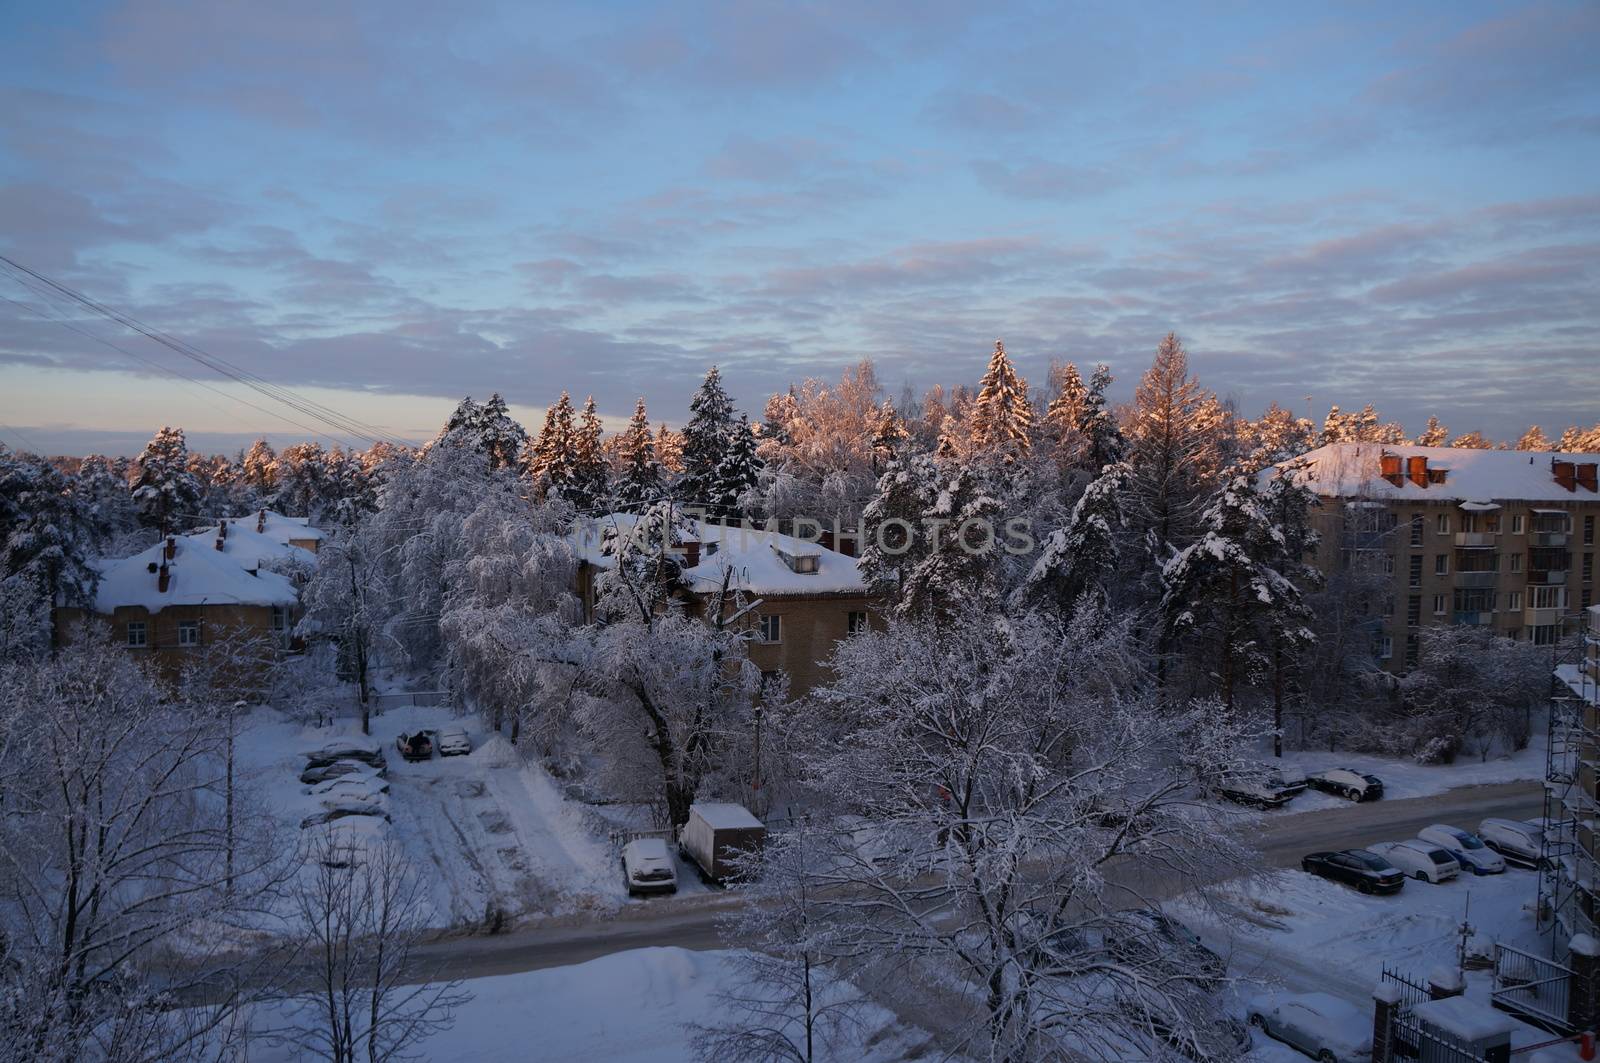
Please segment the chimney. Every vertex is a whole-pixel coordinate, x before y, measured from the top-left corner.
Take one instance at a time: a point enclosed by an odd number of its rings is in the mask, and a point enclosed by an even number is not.
[[[214,545],[216,550],[220,552],[224,550],[225,544],[225,540],[223,537],[219,536],[215,541]]]
[[[165,559],[169,561],[175,558],[176,548],[176,541],[174,536],[167,536],[165,543],[165,549],[164,553]]]
[[[1425,454],[1407,457],[1407,478],[1413,483],[1422,488],[1427,488],[1429,480],[1427,465],[1428,460]]]
[[[257,533],[264,533],[265,517],[266,511],[263,509],[258,512]]]
[[[227,535],[227,523],[225,520],[219,522],[219,538],[225,539]]]
[[[1578,483],[1591,493],[1600,492],[1600,484],[1597,480],[1597,462],[1576,464],[1576,479]]]
[[[697,540],[690,540],[682,543],[681,548],[683,552],[682,566],[687,569],[696,567],[700,562],[701,542]]]
[[[1384,452],[1380,457],[1380,476],[1397,488],[1402,485],[1403,478],[1401,460],[1401,455]]]
[[[1570,492],[1576,491],[1576,467],[1574,462],[1552,459],[1552,469],[1555,482]]]
[[[168,589],[170,578],[170,570],[167,564],[161,563],[158,574],[158,592],[162,593],[166,593]]]

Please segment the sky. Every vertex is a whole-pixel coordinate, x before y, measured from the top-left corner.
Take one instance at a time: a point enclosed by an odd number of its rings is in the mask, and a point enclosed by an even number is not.
[[[1183,337],[1199,380],[1253,415],[1272,401],[1315,416],[1368,402],[1416,432],[1433,412],[1452,428],[1514,438],[1533,422],[1550,432],[1600,416],[1600,5],[1436,3],[601,3],[51,2],[16,3],[0,40],[0,254],[393,439],[428,439],[461,396],[500,392],[533,428],[562,390],[594,398],[613,426],[644,396],[655,419],[679,425],[704,370],[717,363],[735,400],[756,418],[771,393],[871,358],[888,393],[976,381],[998,337],[1036,385],[1054,360],[1109,363],[1125,400],[1167,330]],[[257,436],[361,443],[105,320],[37,295],[0,268],[0,441],[41,451],[133,453],[159,424],[182,424],[199,450],[232,449]]]

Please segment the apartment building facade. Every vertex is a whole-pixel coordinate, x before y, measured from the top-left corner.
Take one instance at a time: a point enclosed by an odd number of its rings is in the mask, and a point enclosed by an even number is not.
[[[1360,572],[1369,579],[1378,615],[1373,628],[1375,656],[1388,671],[1401,672],[1417,663],[1422,629],[1439,623],[1485,626],[1502,635],[1543,645],[1557,642],[1563,620],[1596,603],[1597,526],[1600,522],[1599,455],[1441,448],[1344,442],[1315,449],[1285,467],[1323,500],[1314,518],[1321,536],[1316,563],[1326,574]]]

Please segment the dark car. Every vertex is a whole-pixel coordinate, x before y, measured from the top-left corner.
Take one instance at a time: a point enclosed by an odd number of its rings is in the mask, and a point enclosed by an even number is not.
[[[1115,913],[1091,925],[1071,927],[1052,933],[1039,944],[1055,974],[1067,976],[1084,973],[1110,958],[1131,968],[1162,971],[1164,976],[1211,990],[1226,977],[1226,961],[1201,943],[1190,930],[1156,910],[1140,909]]]
[[[306,754],[308,769],[323,768],[338,762],[353,761],[363,763],[373,768],[381,769],[386,766],[383,753],[374,742],[358,739],[346,739],[333,742],[318,750]]]
[[[1202,943],[1199,937],[1188,927],[1155,909],[1133,909],[1121,914],[1124,931],[1113,939],[1112,948],[1114,954],[1121,953],[1124,958],[1135,959],[1140,950],[1154,950],[1179,959],[1183,970],[1202,986],[1212,988],[1226,976],[1227,965],[1223,958]]]
[[[1305,872],[1355,887],[1362,893],[1390,894],[1399,892],[1405,886],[1405,874],[1381,856],[1366,849],[1351,849],[1339,851],[1311,853],[1302,859],[1302,868]]]
[[[396,745],[403,758],[409,761],[421,761],[431,759],[433,752],[432,731],[422,730],[412,734],[400,733],[397,738]]]
[[[1311,773],[1306,780],[1313,788],[1358,802],[1376,800],[1383,796],[1384,788],[1382,781],[1376,776],[1354,769],[1341,767],[1326,769]]]

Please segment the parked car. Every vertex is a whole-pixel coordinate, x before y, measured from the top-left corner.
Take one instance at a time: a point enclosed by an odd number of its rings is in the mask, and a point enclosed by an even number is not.
[[[436,745],[441,757],[470,754],[472,748],[471,743],[466,731],[462,728],[457,727],[441,728],[436,734]]]
[[[382,770],[386,765],[383,752],[376,740],[359,736],[353,736],[334,741],[316,750],[307,753],[307,768],[324,767],[340,761],[357,761]]]
[[[1250,1013],[1249,1022],[1270,1037],[1284,1042],[1325,1063],[1369,1063],[1372,1049],[1371,1039],[1372,1019],[1371,1014],[1342,999],[1323,993],[1308,993],[1283,997]]]
[[[1354,887],[1364,893],[1397,893],[1405,884],[1405,874],[1378,854],[1364,849],[1316,852],[1309,854],[1302,859],[1302,869],[1308,873]]]
[[[1102,967],[1110,959],[1137,969],[1158,965],[1169,970],[1174,980],[1185,979],[1202,988],[1213,989],[1226,975],[1226,961],[1206,947],[1188,928],[1155,909],[1136,909],[1106,914],[1090,923],[1062,928],[1042,937],[1037,946],[1052,974],[1069,978]],[[1036,933],[1041,928],[1036,924],[1028,929]]]
[[[1121,914],[1118,920],[1126,929],[1113,951],[1126,950],[1127,958],[1134,958],[1136,949],[1154,947],[1183,960],[1182,966],[1195,975],[1198,983],[1209,988],[1220,982],[1226,975],[1226,962],[1185,925],[1156,909],[1132,909]]]
[[[1419,839],[1438,845],[1450,853],[1461,867],[1475,875],[1485,875],[1503,873],[1506,865],[1503,858],[1487,847],[1481,838],[1466,830],[1443,824],[1434,824],[1418,832]]]
[[[1384,790],[1383,783],[1375,776],[1353,769],[1340,767],[1313,772],[1308,775],[1307,782],[1310,787],[1359,802],[1382,798]]]
[[[389,784],[374,774],[350,774],[336,777],[315,785],[304,787],[303,793],[318,797],[341,794],[386,794],[389,790]]]
[[[396,745],[404,759],[411,761],[422,761],[431,759],[433,751],[432,732],[427,730],[421,730],[412,734],[400,733],[397,738]]]
[[[677,885],[675,866],[665,841],[661,839],[647,838],[628,842],[623,848],[622,859],[629,895],[648,893],[676,893]]]
[[[314,786],[331,780],[345,777],[375,779],[382,778],[386,772],[386,768],[374,768],[367,763],[353,760],[338,760],[328,764],[308,767],[300,776],[300,783]]]
[[[691,806],[688,820],[679,832],[679,851],[695,863],[707,881],[721,882],[735,875],[739,854],[758,851],[764,842],[766,830],[761,821],[740,804],[719,802],[697,802]]]
[[[1214,788],[1217,795],[1225,799],[1239,804],[1263,808],[1280,808],[1305,788],[1303,774],[1297,786],[1287,783],[1279,771],[1261,764],[1250,766],[1239,774],[1226,776]]]
[[[1489,847],[1497,852],[1509,862],[1525,866],[1536,866],[1540,858],[1543,841],[1543,832],[1540,827],[1524,821],[1496,818],[1489,818],[1480,822],[1478,834]]]
[[[1248,1025],[1224,1013],[1221,1001],[1199,997],[1189,1001],[1189,1007],[1175,1001],[1179,999],[1162,992],[1148,993],[1135,989],[1118,994],[1122,999],[1124,1013],[1143,1016],[1153,1034],[1182,1057],[1202,1063],[1228,1063],[1243,1058],[1254,1045]],[[1197,1021],[1193,1010],[1196,1006],[1203,1011],[1205,1021]]]
[[[1439,884],[1456,878],[1460,871],[1460,865],[1445,849],[1430,843],[1419,840],[1382,843],[1370,846],[1370,851],[1376,853],[1413,878],[1435,884]]]
[[[389,823],[390,815],[381,809],[365,805],[353,805],[341,804],[335,807],[327,808],[304,818],[299,826],[304,829],[332,822],[349,817],[372,817]]]

